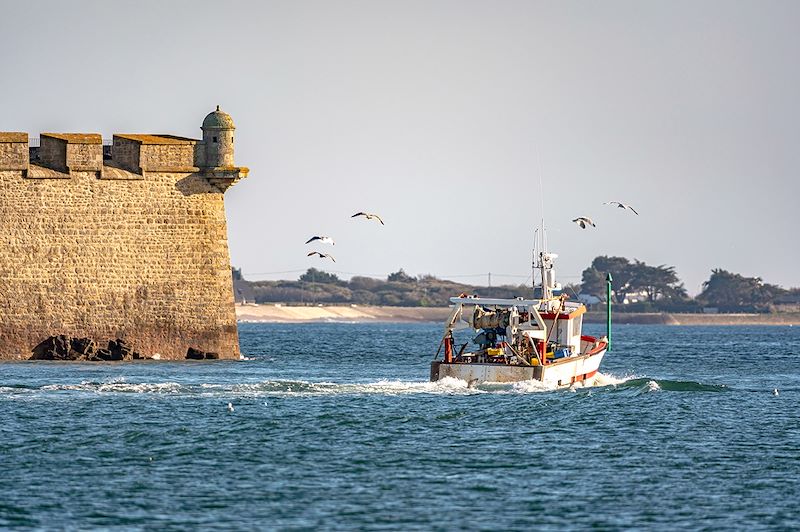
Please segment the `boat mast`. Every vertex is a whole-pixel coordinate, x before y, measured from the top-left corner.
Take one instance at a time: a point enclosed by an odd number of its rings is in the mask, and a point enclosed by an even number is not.
[[[536,270],[539,269],[539,278],[540,282],[539,287],[541,291],[541,299],[548,302],[553,296],[553,290],[560,288],[555,279],[554,261],[558,255],[547,250],[547,245],[546,232],[544,226],[544,219],[542,218],[540,227],[535,232],[533,258],[533,273],[534,291],[537,287],[536,282]]]

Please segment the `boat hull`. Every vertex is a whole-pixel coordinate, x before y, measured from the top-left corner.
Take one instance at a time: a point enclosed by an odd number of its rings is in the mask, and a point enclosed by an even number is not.
[[[599,367],[606,350],[605,346],[590,354],[561,359],[544,366],[521,366],[485,363],[447,363],[440,361],[433,361],[431,365],[431,381],[437,381],[447,377],[463,380],[469,383],[496,382],[517,382],[531,380],[536,380],[550,386],[568,386],[577,383],[591,384],[598,372]]]

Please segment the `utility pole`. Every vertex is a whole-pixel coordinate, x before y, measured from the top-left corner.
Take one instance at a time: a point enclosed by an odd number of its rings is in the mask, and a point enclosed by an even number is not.
[[[491,282],[491,272],[489,272],[488,275],[488,286],[490,289],[492,285]]]

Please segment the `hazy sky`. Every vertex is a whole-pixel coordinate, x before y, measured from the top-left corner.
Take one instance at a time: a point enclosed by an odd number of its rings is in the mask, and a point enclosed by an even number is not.
[[[674,267],[693,294],[716,266],[786,286],[800,286],[797,219],[800,202],[800,1],[642,1],[337,1],[223,2],[179,1],[3,2],[0,11],[0,130],[94,132],[165,132],[199,138],[202,118],[218,104],[236,120],[236,163],[251,167],[250,177],[225,194],[232,261],[251,279],[294,278],[311,265],[350,274],[382,276],[398,269],[481,284],[492,271],[494,283],[521,283],[529,273],[532,231],[542,214],[539,181],[543,180],[550,249],[559,253],[558,269],[561,282],[574,282],[596,254],[619,255]],[[317,233],[336,237],[334,265],[306,255],[305,239]],[[381,213],[387,226],[349,218],[358,209]],[[592,216],[598,228],[583,231],[570,221],[578,215]],[[631,203],[642,216],[602,205],[608,199]]]

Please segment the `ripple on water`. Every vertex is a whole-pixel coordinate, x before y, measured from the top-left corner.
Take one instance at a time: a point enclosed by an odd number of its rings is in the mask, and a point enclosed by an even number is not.
[[[243,325],[240,334],[247,361],[215,364],[77,365],[3,364],[0,374],[0,490],[0,528],[295,528],[484,529],[563,528],[565,514],[577,528],[797,528],[800,432],[794,414],[800,406],[800,362],[800,328],[748,329],[746,338],[730,338],[731,328],[622,327],[592,386],[552,389],[535,382],[467,384],[457,380],[426,382],[430,359],[441,335],[438,325]],[[764,364],[754,364],[753,353],[759,352]]]

